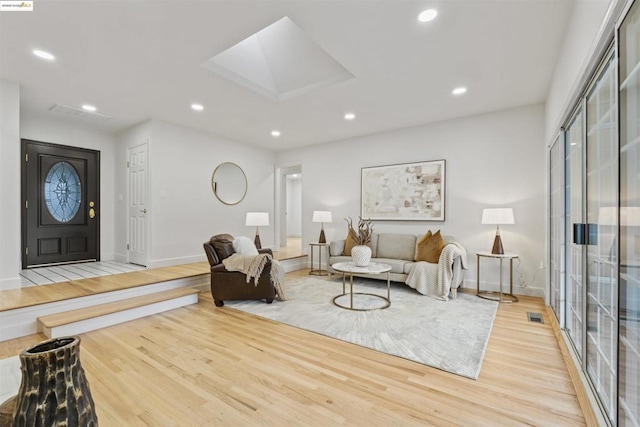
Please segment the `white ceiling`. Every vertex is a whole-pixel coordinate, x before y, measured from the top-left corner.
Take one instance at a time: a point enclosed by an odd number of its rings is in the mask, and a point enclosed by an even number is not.
[[[138,0],[51,1],[37,0],[33,12],[0,12],[0,77],[21,84],[21,115],[28,117],[47,117],[78,122],[77,118],[48,111],[53,104],[75,107],[90,103],[112,119],[90,125],[114,133],[149,119],[163,120],[271,149],[281,150],[545,101],[573,0],[454,0],[438,1],[388,0],[313,0],[279,1],[251,0],[150,1]],[[283,101],[268,98],[199,66],[204,62],[287,15],[312,39],[356,77]],[[417,14],[427,8],[437,8],[439,15],[431,23],[418,23]],[[57,56],[52,63],[33,56],[32,49],[43,49]],[[469,88],[464,96],[452,96],[451,90],[461,85]],[[204,112],[194,112],[189,106],[195,102],[205,105]],[[343,120],[344,112],[353,112],[358,116],[352,121]],[[282,135],[274,139],[269,132],[279,129]]]

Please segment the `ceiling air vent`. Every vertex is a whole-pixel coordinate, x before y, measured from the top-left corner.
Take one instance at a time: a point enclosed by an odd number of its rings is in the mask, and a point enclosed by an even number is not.
[[[89,122],[98,123],[105,122],[113,117],[110,116],[95,112],[91,112],[78,108],[71,107],[58,104],[54,104],[49,110],[49,111],[67,116],[73,117]]]

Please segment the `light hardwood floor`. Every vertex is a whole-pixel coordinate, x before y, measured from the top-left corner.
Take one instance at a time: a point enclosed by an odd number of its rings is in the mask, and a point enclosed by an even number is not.
[[[518,303],[499,307],[479,379],[475,381],[419,364],[240,312],[228,307],[216,308],[208,294],[202,294],[198,304],[91,332],[82,334],[81,359],[89,380],[101,426],[301,425],[310,426],[347,425],[392,426],[456,425],[507,426],[535,425],[546,426],[579,426],[585,423],[542,300],[523,296]],[[0,358],[13,355],[44,338],[40,334],[0,343]],[[541,312],[546,320],[544,325],[527,322],[527,311]],[[309,270],[301,270],[287,275],[306,275]]]

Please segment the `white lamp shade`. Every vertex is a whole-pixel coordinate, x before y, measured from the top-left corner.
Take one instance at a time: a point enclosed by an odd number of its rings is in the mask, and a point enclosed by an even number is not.
[[[492,224],[496,225],[509,224],[514,224],[514,217],[512,208],[489,208],[483,209],[482,220],[482,224]]]
[[[313,213],[312,222],[331,223],[332,221],[332,213],[329,211],[314,211]]]
[[[246,217],[246,221],[245,226],[269,226],[269,216],[268,212],[247,212]]]

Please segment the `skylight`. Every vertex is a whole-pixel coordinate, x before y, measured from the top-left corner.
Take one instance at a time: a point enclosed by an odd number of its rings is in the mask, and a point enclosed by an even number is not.
[[[314,90],[344,81],[354,77],[348,70],[334,59],[316,43],[308,37],[303,30],[286,16],[242,41],[204,62],[201,66],[267,97],[279,101],[287,100]]]

